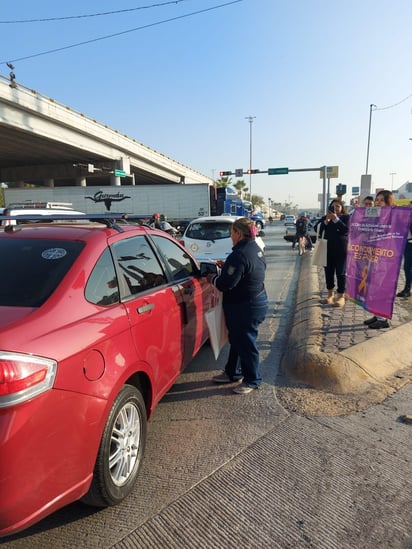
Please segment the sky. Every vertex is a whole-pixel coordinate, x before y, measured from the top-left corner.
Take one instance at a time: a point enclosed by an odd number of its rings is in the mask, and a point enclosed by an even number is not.
[[[2,44],[0,58],[0,74],[8,76],[10,71],[5,63],[12,62],[17,82],[70,107],[214,179],[219,178],[219,172],[249,168],[252,150],[252,169],[287,167],[291,170],[338,165],[339,177],[330,179],[331,195],[339,183],[347,186],[347,202],[367,168],[372,177],[372,192],[377,188],[395,189],[412,178],[412,99],[411,40],[412,0],[234,0],[94,0],[63,2],[47,0],[1,0],[0,25]],[[291,203],[301,208],[316,208],[323,183],[318,170],[277,175],[257,174],[252,177],[252,192],[274,202]],[[370,124],[370,145],[367,159],[369,120]],[[246,174],[243,178],[249,187],[250,179]]]

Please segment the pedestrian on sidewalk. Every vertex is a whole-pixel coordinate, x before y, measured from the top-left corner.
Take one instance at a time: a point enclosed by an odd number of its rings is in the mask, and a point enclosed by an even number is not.
[[[397,293],[397,297],[410,297],[411,284],[412,280],[412,223],[409,229],[409,234],[404,253],[404,261],[403,266],[405,277],[405,286],[403,290]],[[412,201],[410,201],[408,205],[409,208],[412,208]]]
[[[346,259],[348,239],[348,226],[350,217],[341,200],[335,198],[330,204],[326,215],[321,218],[320,236],[324,233],[327,244],[327,264],[325,270],[326,287],[328,292],[328,296],[322,300],[322,304],[330,304],[337,307],[343,307],[345,303],[346,275]],[[336,299],[334,298],[335,278],[336,276],[337,294]]]
[[[208,276],[209,282],[213,283],[217,289],[223,292],[223,309],[227,328],[230,347],[229,357],[223,373],[213,378],[214,383],[231,383],[243,380],[242,384],[236,386],[233,391],[239,394],[247,394],[258,388],[262,381],[259,371],[259,353],[256,342],[258,333],[258,326],[264,321],[268,308],[268,302],[264,284],[266,264],[264,254],[255,240],[257,230],[254,222],[247,218],[239,218],[232,224],[231,237],[233,245],[232,251],[223,264],[221,274]]]

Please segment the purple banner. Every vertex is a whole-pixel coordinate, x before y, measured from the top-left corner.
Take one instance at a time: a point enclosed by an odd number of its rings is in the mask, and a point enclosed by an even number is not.
[[[351,216],[350,222],[346,270],[347,281],[346,288],[347,296],[365,309],[376,315],[388,318],[392,318],[394,299],[402,260],[412,216],[412,209],[404,207],[357,207]]]

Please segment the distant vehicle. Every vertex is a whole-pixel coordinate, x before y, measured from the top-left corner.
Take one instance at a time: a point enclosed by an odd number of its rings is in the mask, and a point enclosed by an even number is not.
[[[0,215],[5,216],[14,217],[18,216],[18,219],[14,219],[2,220],[0,224],[4,226],[29,223],[40,221],[44,222],[44,219],[35,220],[33,215],[40,216],[50,216],[50,214],[63,216],[84,215],[84,212],[77,211],[73,210],[71,203],[47,202],[26,202],[22,203],[11,204],[6,207]]]
[[[296,216],[294,215],[285,215],[284,222],[285,225],[295,225],[296,221]]]
[[[0,253],[4,267],[0,272],[0,536],[16,533],[66,505],[79,499],[97,508],[119,504],[132,491],[143,460],[148,420],[159,401],[209,337],[204,313],[216,305],[217,291],[207,280],[206,273],[218,271],[213,262],[200,263],[174,239],[163,231],[125,221],[120,214],[90,215],[80,222],[53,223],[54,212],[49,209],[49,217],[41,223],[5,226],[0,232]]]
[[[231,238],[231,228],[235,220],[244,216],[211,216],[209,217],[201,217],[194,220],[189,224],[185,231],[181,241],[186,248],[199,260],[208,259],[225,261],[228,255],[231,253],[233,245]],[[264,252],[265,245],[261,237],[257,236],[256,241]]]
[[[97,187],[59,187],[41,190],[41,196],[49,197],[49,204],[56,200],[64,201],[71,200],[74,210],[83,211],[88,214],[109,211],[113,213],[126,213],[134,215],[145,215],[149,212],[158,212],[163,215],[165,220],[175,227],[187,225],[192,220],[201,216],[223,215],[234,215],[251,217],[261,229],[265,224],[263,214],[254,210],[252,203],[243,199],[233,187],[220,187],[207,183],[199,183],[193,184],[188,182],[184,185],[175,183],[156,185],[151,184],[143,185],[113,187],[109,186]],[[29,199],[30,203],[35,203],[39,194],[39,189],[26,189],[6,188],[4,192],[6,203],[17,202],[23,202],[22,198]]]

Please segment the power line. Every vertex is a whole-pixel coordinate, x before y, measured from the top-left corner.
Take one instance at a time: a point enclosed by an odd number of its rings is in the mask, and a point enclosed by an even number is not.
[[[166,23],[189,17],[238,3],[244,0],[232,0],[232,1],[205,9],[175,17],[127,30],[96,38],[62,47],[49,50],[26,56],[5,61],[0,61],[0,65],[10,63],[14,63],[25,60],[62,51],[96,42],[123,35],[133,32],[145,29]]]
[[[66,20],[85,18],[96,17],[117,14],[135,11],[157,7],[161,7],[172,4],[176,4],[189,0],[172,0],[165,2],[151,5],[119,10],[89,14],[68,16],[62,17],[42,18],[34,19],[16,20],[0,21],[0,24],[18,24],[27,23],[48,22],[52,22]]]
[[[372,110],[384,110],[392,108],[397,106],[404,102],[411,97],[412,97],[412,94],[409,95],[400,101],[396,103],[385,107],[381,107],[381,108],[375,106],[376,108]]]

